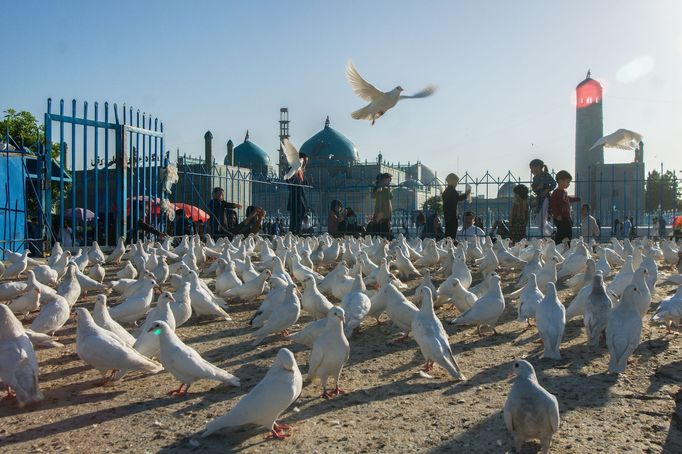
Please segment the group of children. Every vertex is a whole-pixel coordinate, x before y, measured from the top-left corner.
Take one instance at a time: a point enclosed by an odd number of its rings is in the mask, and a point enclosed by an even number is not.
[[[571,240],[573,227],[570,204],[581,201],[579,197],[569,196],[567,190],[572,180],[571,174],[564,170],[557,172],[555,178],[550,174],[544,162],[539,159],[533,159],[529,165],[533,177],[530,189],[522,183],[513,188],[514,198],[510,216],[509,237],[516,242],[526,237],[530,210],[537,213],[536,224],[542,236],[551,236],[554,230],[554,240],[559,243],[566,239]],[[344,208],[337,199],[332,202],[328,219],[329,232],[333,235],[356,234],[370,233],[385,236],[391,236],[392,198],[390,173],[378,174],[372,190],[372,197],[374,201],[374,215],[365,229],[359,226],[354,212],[350,209]],[[458,233],[459,221],[457,209],[459,203],[470,197],[471,189],[467,186],[465,192],[461,193],[455,188],[459,183],[458,175],[450,173],[446,179],[447,186],[442,194],[444,229],[439,229],[444,235],[454,239],[464,233],[465,228],[469,229],[473,227],[471,221]],[[594,219],[589,213],[589,204],[582,205],[582,232],[584,236],[594,237],[599,235],[599,227]],[[531,189],[535,197],[533,207],[528,204]],[[553,221],[554,228],[548,221],[550,216]],[[422,224],[428,224],[429,219],[424,219]],[[473,220],[473,214],[467,213]]]

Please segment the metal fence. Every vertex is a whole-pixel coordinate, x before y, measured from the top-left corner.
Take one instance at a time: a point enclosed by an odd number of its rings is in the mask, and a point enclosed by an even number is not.
[[[170,188],[161,176],[169,164],[169,154],[165,149],[163,124],[156,118],[128,107],[71,102],[69,107],[62,99],[55,112],[49,99],[44,119],[45,136],[29,149],[11,144],[11,138],[5,136],[0,165],[0,233],[2,246],[17,251],[29,244],[38,254],[59,239],[66,247],[89,246],[96,239],[102,247],[112,247],[121,236],[136,242],[150,228],[173,235],[186,230],[187,219],[194,218],[193,231],[205,233],[210,230],[205,224],[213,215],[209,205],[215,187],[223,188],[227,201],[238,204],[235,214],[238,220],[244,219],[247,206],[260,206],[267,212],[262,233],[277,234],[290,230],[289,194],[297,185],[281,180],[276,173],[258,174],[248,169],[217,164],[178,154],[176,160],[178,179]],[[391,175],[392,206],[391,229],[414,236],[419,212],[427,216],[436,212],[445,184],[430,170],[415,172],[416,166],[387,163],[378,158],[377,162],[330,165],[310,162],[302,188],[308,200],[304,228],[310,233],[326,232],[331,201],[338,201],[355,212],[359,224],[366,225],[373,217],[375,205],[372,195],[376,174],[387,173]],[[659,232],[658,219],[664,219],[664,233],[670,234],[672,221],[679,215],[677,195],[673,190],[672,200],[663,200],[663,192],[659,190],[660,201],[652,200],[653,192],[647,190],[643,163],[600,165],[589,171],[590,179],[577,174],[569,191],[578,188],[602,228],[602,239],[619,234],[613,228],[615,220],[631,216],[635,233],[655,237]],[[509,172],[501,179],[487,172],[480,178],[465,172],[457,186],[459,193],[471,186],[472,200],[459,203],[458,213],[471,212],[486,233],[499,221],[508,220],[514,203],[514,187],[521,184],[531,187],[531,176],[518,177]],[[165,199],[168,207],[185,209],[180,222],[171,222],[163,208]],[[539,236],[532,208],[525,225],[527,237]],[[580,205],[573,205],[573,223],[577,231],[581,223]],[[533,197],[526,202],[533,208]],[[674,187],[678,183],[673,171]]]

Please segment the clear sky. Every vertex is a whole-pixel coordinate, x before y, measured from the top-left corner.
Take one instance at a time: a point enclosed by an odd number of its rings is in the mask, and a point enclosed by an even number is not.
[[[216,159],[223,160],[227,139],[240,144],[246,132],[276,160],[279,107],[289,107],[293,142],[298,146],[323,127],[325,116],[356,144],[362,159],[374,160],[380,150],[388,161],[413,162],[418,159],[436,169],[441,177],[451,171],[504,176],[507,172],[527,176],[529,159],[540,156],[554,169],[574,169],[575,109],[573,103],[574,88],[591,68],[593,76],[604,84],[604,133],[625,127],[644,134],[646,168],[665,166],[682,171],[682,155],[676,140],[682,121],[682,0],[654,1],[623,0],[554,2],[546,1],[444,1],[440,2],[364,1],[68,1],[2,0],[2,42],[0,46],[0,109],[29,110],[42,119],[47,97],[125,103],[162,118],[167,132],[167,148],[198,156],[203,154],[203,133],[212,130]],[[400,83],[408,94],[434,82],[440,89],[432,98],[403,102],[372,126],[368,122],[352,120],[349,113],[363,105],[345,81],[343,68],[350,57],[366,79],[387,91]],[[630,153],[607,153],[607,159],[629,161]]]

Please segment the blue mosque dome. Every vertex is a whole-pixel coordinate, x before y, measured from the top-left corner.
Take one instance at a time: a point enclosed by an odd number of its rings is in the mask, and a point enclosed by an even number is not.
[[[244,142],[236,147],[234,149],[234,165],[254,169],[259,169],[266,168],[270,163],[270,159],[267,153],[260,147],[249,140],[249,132],[247,131]]]
[[[330,127],[329,117],[327,117],[324,128],[310,138],[300,147],[299,151],[306,154],[309,158],[309,166],[346,166],[359,162],[359,155],[355,146],[349,139],[339,132]]]

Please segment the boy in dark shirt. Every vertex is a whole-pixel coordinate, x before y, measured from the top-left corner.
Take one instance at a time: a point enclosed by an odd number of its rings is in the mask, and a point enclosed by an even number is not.
[[[567,171],[563,170],[556,174],[557,187],[551,195],[550,200],[549,207],[553,217],[556,228],[555,239],[555,243],[559,244],[565,239],[572,240],[572,234],[571,203],[580,201],[580,197],[569,196],[566,191],[572,180],[572,176]]]

